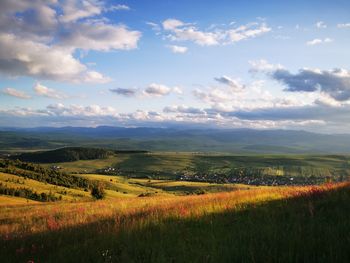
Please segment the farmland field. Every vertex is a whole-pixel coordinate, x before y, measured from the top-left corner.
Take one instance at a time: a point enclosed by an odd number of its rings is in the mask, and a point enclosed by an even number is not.
[[[154,152],[150,153],[116,154],[104,159],[92,160],[81,160],[73,162],[45,164],[46,168],[55,165],[60,167],[63,171],[70,173],[97,173],[111,175],[118,175],[136,178],[145,178],[179,180],[198,181],[220,183],[248,183],[249,179],[255,178],[257,182],[254,184],[265,184],[258,180],[259,176],[269,178],[269,180],[264,181],[269,184],[310,184],[321,183],[326,180],[337,181],[344,181],[350,174],[350,156],[346,155],[237,155],[217,153],[162,152]]]

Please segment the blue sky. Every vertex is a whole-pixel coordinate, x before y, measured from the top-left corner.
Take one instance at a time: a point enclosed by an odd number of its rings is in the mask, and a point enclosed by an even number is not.
[[[32,127],[37,126],[95,126],[102,125],[125,126],[192,126],[228,128],[299,129],[331,133],[349,133],[350,114],[350,11],[350,1],[160,1],[36,0],[5,0],[0,3],[0,70],[0,126]]]

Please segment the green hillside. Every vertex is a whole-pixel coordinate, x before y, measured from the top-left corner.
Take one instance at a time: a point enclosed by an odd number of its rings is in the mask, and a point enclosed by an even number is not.
[[[64,147],[66,148],[55,149],[57,150],[20,153],[22,154],[12,156],[11,159],[18,159],[25,162],[43,163],[62,162],[69,162],[81,160],[101,159],[106,158],[113,153],[108,150],[97,148],[75,147]]]
[[[44,164],[48,167],[59,165],[62,171],[69,173],[96,173],[100,174],[124,176],[134,178],[144,178],[189,181],[196,181],[218,183],[240,183],[258,185],[289,185],[318,184],[331,181],[335,182],[347,180],[350,174],[350,156],[346,155],[240,155],[216,153],[209,154],[205,153],[171,152],[154,152],[150,153],[125,153],[112,155],[105,159],[89,160],[81,160],[72,162]]]
[[[0,172],[12,174],[28,179],[32,179],[41,182],[55,185],[68,187],[75,188],[86,188],[90,186],[88,180],[78,177],[69,175],[61,172],[55,169],[46,168],[37,164],[28,163],[17,160],[13,161],[14,160],[4,160],[0,159]]]

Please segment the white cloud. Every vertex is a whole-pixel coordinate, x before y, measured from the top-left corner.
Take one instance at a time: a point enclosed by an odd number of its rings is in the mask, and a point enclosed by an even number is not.
[[[222,45],[229,44],[256,37],[271,31],[271,28],[267,26],[265,22],[259,23],[251,23],[233,28],[228,29],[212,28],[211,27],[211,31],[203,31],[199,30],[196,26],[190,23],[186,23],[176,19],[168,19],[162,22],[163,28],[167,33],[166,37],[172,41],[191,41],[199,45],[204,46]]]
[[[52,31],[56,31],[58,24],[57,13],[54,7],[57,4],[55,0],[48,1],[40,0],[34,0],[30,1],[24,0],[19,0],[15,1],[9,0],[0,1],[0,32],[12,33],[22,37],[26,36],[33,40],[48,41],[52,35]]]
[[[178,113],[195,114],[206,114],[206,112],[202,109],[195,108],[193,107],[189,107],[184,105],[181,105],[177,106],[168,106],[164,107],[163,112],[168,113]]]
[[[271,32],[271,28],[269,27],[264,23],[258,24],[260,23],[253,23],[245,25],[244,25],[234,29],[229,30],[224,34],[228,34],[228,39],[227,43],[233,43],[241,41],[246,39],[253,38],[254,38],[265,33]]]
[[[183,93],[182,92],[182,90],[178,87],[174,87],[172,88],[165,85],[155,83],[151,83],[143,92],[143,94],[148,96],[155,97],[159,97],[168,95],[173,92],[179,94]]]
[[[118,26],[107,24],[103,22],[86,22],[84,23],[76,24],[75,26],[71,27],[70,32],[60,37],[61,45],[69,47],[82,49],[87,50],[109,51],[114,49],[115,50],[128,50],[137,48],[137,44],[142,34],[138,31],[132,31],[128,30],[126,26],[122,25],[118,25]]]
[[[316,22],[315,26],[320,29],[322,29],[327,28],[327,24],[326,26],[325,22],[321,21],[317,21],[319,22]]]
[[[111,81],[112,81],[112,79],[103,75],[100,73],[96,71],[88,71],[79,78],[81,79],[78,79],[78,82],[91,83],[95,83],[102,84],[107,83]]]
[[[305,100],[305,95],[297,94],[293,94],[278,96],[272,95],[265,87],[265,80],[257,80],[244,86],[244,88],[238,91],[234,89],[228,89],[225,87],[216,87],[198,88],[193,91],[194,97],[201,102],[207,104],[213,109],[218,110],[221,112],[226,112],[240,110],[251,110],[259,108],[280,107],[284,107],[303,106],[312,104],[315,98],[309,98]]]
[[[166,96],[172,94],[182,95],[184,93],[183,92],[181,88],[177,86],[171,87],[161,84],[155,83],[150,83],[146,88],[142,90],[137,88],[118,88],[110,89],[110,92],[115,93],[115,94],[127,97],[133,97],[146,98],[159,97]]]
[[[172,88],[172,92],[176,94],[181,95],[183,94],[183,91],[180,87],[176,86]]]
[[[174,53],[178,53],[182,54],[187,52],[188,50],[188,48],[183,46],[171,45],[170,45],[167,47],[171,49],[170,50]]]
[[[219,44],[218,38],[219,40],[219,35],[218,33],[198,31],[195,27],[191,26],[187,26],[184,28],[179,28],[169,29],[174,33],[168,37],[173,41],[192,41],[197,44],[202,46],[206,46],[217,45]]]
[[[336,27],[341,28],[350,28],[350,23],[341,23],[336,25],[338,26]]]
[[[13,88],[6,88],[2,90],[2,93],[7,95],[22,99],[30,99],[31,97],[24,92],[22,91],[17,90]]]
[[[80,19],[86,18],[98,15],[102,13],[103,9],[102,3],[98,1],[90,0],[81,0],[83,1],[75,0],[67,0],[63,2],[62,7],[63,14],[59,17],[60,21],[64,22],[65,23],[74,22]]]
[[[313,129],[319,131],[323,128],[339,132],[346,131],[349,127],[343,124],[349,123],[350,109],[350,105],[334,106],[318,103],[305,106],[293,106],[289,107],[281,106],[247,108],[224,110],[217,108],[197,108],[184,105],[164,107],[163,112],[139,110],[129,113],[119,113],[114,107],[104,107],[97,105],[84,106],[80,105],[71,105],[67,106],[61,103],[50,105],[43,109],[17,108],[10,110],[0,110],[0,125],[6,124],[9,120],[13,123],[19,126],[40,126],[44,125],[59,126],[75,125],[86,126],[110,125],[141,126],[165,127],[169,126],[180,125],[183,127],[194,127],[195,124],[199,124],[206,128],[210,127],[249,128],[294,128]]]
[[[161,84],[151,83],[144,91],[144,93],[151,96],[162,96],[170,94],[171,90],[171,88]]]
[[[310,46],[317,45],[323,43],[323,40],[321,39],[312,39],[314,40],[307,41],[306,44]]]
[[[330,43],[334,41],[334,40],[330,38],[326,38],[322,41],[324,41],[324,43]]]
[[[118,25],[110,24],[108,19],[102,16],[103,12],[113,11],[117,9],[126,9],[126,6],[121,5],[106,7],[103,1],[95,0],[67,0],[63,1],[51,0],[19,0],[15,1],[5,0],[0,2],[0,7],[2,11],[0,15],[0,72],[10,76],[28,76],[40,79],[47,79],[77,83],[105,83],[112,80],[99,72],[89,70],[87,66],[76,58],[77,50],[87,52],[91,50],[103,51],[135,49],[141,36],[141,32],[129,30],[125,25]]]
[[[323,39],[314,39],[306,42],[306,45],[311,46],[317,45],[325,43],[330,43],[334,41],[333,39],[329,38],[325,38]]]
[[[186,24],[181,21],[176,19],[168,19],[164,21],[163,21],[162,25],[165,30],[174,30],[179,27],[184,25]]]
[[[124,4],[116,4],[118,5],[114,5],[108,8],[108,11],[115,11],[124,10],[126,11],[130,10],[130,7]]]
[[[103,81],[108,81],[109,79],[101,75],[88,70],[86,66],[82,64],[76,59],[72,55],[73,50],[68,50],[65,48],[57,47],[53,47],[40,43],[17,37],[11,34],[0,34],[0,71],[11,76],[19,76],[24,75],[44,79],[49,79],[61,81],[99,83]]]
[[[319,95],[319,97],[315,99],[314,103],[317,105],[321,105],[335,107],[340,107],[344,105],[345,104],[333,98],[328,94],[323,92],[320,92]]]
[[[63,94],[51,88],[49,88],[37,82],[33,88],[36,94],[40,96],[56,99],[61,99],[66,98],[66,95]]]
[[[49,116],[86,116],[90,117],[103,116],[117,116],[117,111],[115,108],[111,107],[104,107],[97,105],[81,106],[83,105],[75,105],[65,106],[64,104],[58,103],[60,104],[54,104],[47,106],[46,110],[42,111],[43,112]]]
[[[259,60],[254,60],[248,61],[248,62],[251,66],[250,70],[248,71],[252,73],[265,72],[265,73],[273,71],[277,69],[283,69],[284,67],[280,64],[272,64],[267,61],[268,60],[261,59]]]
[[[244,90],[245,86],[242,84],[241,84],[239,80],[230,78],[230,77],[224,75],[224,76],[216,78],[214,78],[216,81],[220,83],[228,86],[234,91],[240,92],[240,91]]]

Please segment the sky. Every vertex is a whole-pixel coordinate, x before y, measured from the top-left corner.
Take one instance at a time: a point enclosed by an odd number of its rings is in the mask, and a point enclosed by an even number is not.
[[[129,0],[124,1],[80,0],[0,0],[0,126],[7,127],[70,126],[93,127],[103,125],[133,127],[137,126],[150,127],[288,129],[306,130],[327,133],[350,133],[350,22],[350,1],[247,1]]]

